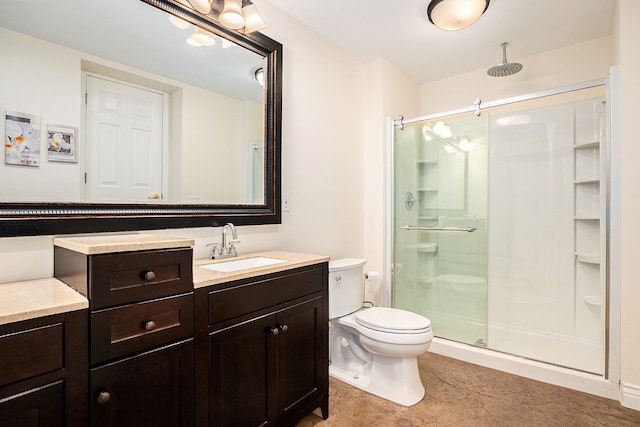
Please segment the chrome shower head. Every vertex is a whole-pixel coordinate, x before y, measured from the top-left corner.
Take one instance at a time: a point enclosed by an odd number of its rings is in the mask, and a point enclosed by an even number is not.
[[[500,77],[509,76],[517,73],[522,70],[523,66],[519,63],[511,63],[507,62],[506,53],[506,49],[508,42],[501,43],[503,51],[503,60],[500,64],[490,68],[486,71],[488,75],[494,77]]]

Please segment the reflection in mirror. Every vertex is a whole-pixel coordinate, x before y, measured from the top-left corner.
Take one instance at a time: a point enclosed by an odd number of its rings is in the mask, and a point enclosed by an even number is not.
[[[282,45],[259,32],[233,31],[220,26],[217,20],[221,0],[212,0],[213,11],[205,17],[194,10],[186,0],[4,0],[0,2],[0,48],[4,65],[0,69],[0,132],[5,140],[5,161],[0,160],[0,179],[4,183],[0,198],[0,237],[216,226],[230,222],[239,225],[280,223],[280,153],[281,129]],[[263,69],[263,83],[256,81],[256,70]],[[23,165],[22,158],[38,162]],[[245,8],[252,2],[243,0]]]
[[[39,166],[27,167],[0,161],[0,180],[19,184],[3,190],[2,200],[14,201],[211,204],[264,204],[264,116],[264,90],[255,77],[256,70],[265,68],[265,56],[252,51],[140,1],[124,0],[60,0],[54,1],[21,0],[1,2],[0,10],[0,48],[7,65],[0,72],[0,89],[4,127],[4,109],[38,116],[41,123]],[[54,124],[76,129],[76,162],[55,162],[55,149],[49,150],[47,124]]]

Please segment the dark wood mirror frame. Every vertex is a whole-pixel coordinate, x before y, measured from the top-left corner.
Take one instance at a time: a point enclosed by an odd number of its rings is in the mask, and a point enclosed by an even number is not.
[[[279,224],[281,220],[281,159],[282,67],[282,44],[260,33],[244,34],[223,28],[212,16],[203,16],[185,6],[179,0],[140,0],[146,3],[177,16],[265,57],[265,202],[261,205],[144,204],[72,203],[46,202],[0,202],[0,237],[85,233],[219,226],[229,222],[239,225]],[[224,179],[219,183],[211,183],[224,185]]]

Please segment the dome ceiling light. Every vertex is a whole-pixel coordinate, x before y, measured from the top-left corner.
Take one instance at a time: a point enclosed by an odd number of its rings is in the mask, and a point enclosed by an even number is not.
[[[468,27],[479,19],[488,8],[490,0],[431,0],[427,9],[427,16],[429,21],[441,29],[449,31],[459,30]]]

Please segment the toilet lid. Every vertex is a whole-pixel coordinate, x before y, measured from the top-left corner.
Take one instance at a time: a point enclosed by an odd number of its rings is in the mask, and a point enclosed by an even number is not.
[[[421,333],[429,331],[431,328],[430,320],[418,314],[411,312],[399,309],[383,307],[373,307],[360,311],[355,317],[356,322],[362,326],[375,330],[383,332],[398,333]]]

